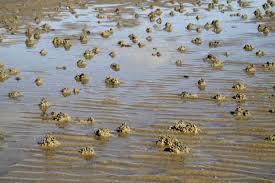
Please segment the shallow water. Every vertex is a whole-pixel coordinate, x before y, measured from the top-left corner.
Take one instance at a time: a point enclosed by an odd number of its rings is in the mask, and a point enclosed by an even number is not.
[[[198,12],[193,12],[194,5],[186,2],[184,14],[176,13],[174,17],[170,17],[169,13],[174,6],[165,2],[154,3],[155,8],[162,8],[162,24],[155,29],[146,16],[151,10],[148,6],[150,2],[144,3],[146,10],[142,10],[131,1],[95,2],[91,1],[88,9],[77,9],[78,19],[63,8],[58,17],[40,22],[49,24],[56,30],[42,35],[42,39],[37,42],[33,48],[29,49],[24,44],[25,38],[23,34],[12,35],[4,34],[7,40],[0,44],[0,59],[5,63],[5,67],[15,67],[20,69],[22,80],[18,82],[12,77],[0,84],[0,130],[6,133],[5,141],[0,141],[0,182],[231,182],[271,182],[275,180],[275,144],[264,140],[264,138],[275,133],[274,115],[267,110],[275,108],[275,99],[269,98],[274,92],[275,71],[263,71],[261,64],[274,60],[275,35],[272,31],[267,37],[257,32],[257,27],[260,22],[254,18],[253,11],[265,2],[253,0],[248,8],[240,8],[236,1],[232,2],[233,11],[222,13],[217,9],[210,11],[205,10],[207,3],[203,3]],[[191,153],[183,156],[170,155],[154,144],[158,136],[168,133],[167,128],[180,119],[192,121],[202,129],[202,133],[196,136],[173,134],[191,149]],[[38,104],[43,96],[53,104],[49,111],[65,112],[76,118],[86,118],[92,115],[96,120],[96,125],[79,125],[70,123],[62,129],[53,122],[41,119]],[[249,100],[240,105],[250,111],[253,116],[247,120],[236,120],[230,113],[238,106],[233,99],[218,104],[210,98],[217,93],[222,93],[230,98],[236,93],[230,88],[237,81],[245,82],[248,86],[245,92]],[[99,128],[106,127],[113,130],[124,121],[128,122],[133,131],[128,137],[120,137],[114,131],[112,137],[107,141],[96,140],[92,133]],[[186,24],[191,23],[201,26],[218,18],[224,30],[219,34],[204,30],[200,33],[185,30]],[[124,12],[115,18],[125,20],[125,27],[116,28],[116,22],[104,17],[98,25],[95,7],[103,7],[106,11],[104,15],[111,14],[116,7],[121,7]],[[55,152],[45,152],[36,143],[49,132],[58,138],[63,145]],[[101,53],[89,61],[87,69],[80,69],[76,67],[77,60],[81,59],[84,51],[96,46],[102,49]],[[72,37],[72,47],[69,52],[62,48],[54,48],[51,42],[54,36]],[[209,53],[213,53],[225,62],[222,70],[214,70],[202,59]],[[122,40],[130,43],[128,35],[133,33],[146,45],[143,49],[134,44],[129,48],[118,48],[117,41]],[[92,144],[97,154],[91,161],[83,160],[77,152],[80,148]],[[108,74],[120,78],[123,82],[119,88],[108,88],[103,81]],[[84,45],[77,40],[84,25],[87,25],[92,32],[88,44]],[[60,90],[65,87],[82,89],[78,96],[62,97]],[[87,86],[74,82],[74,76],[81,73],[89,74],[91,79]],[[199,99],[183,100],[177,95],[183,91],[198,93]],[[242,70],[250,63],[256,64],[257,70],[255,76],[248,75]],[[7,95],[11,90],[20,90],[24,96],[17,100],[10,100]],[[115,33],[108,39],[102,39],[98,33],[112,27]],[[205,79],[207,86],[205,90],[199,90],[195,83],[201,78]],[[45,84],[37,88],[33,82],[37,76],[43,76]],[[222,47],[208,48],[208,41],[221,40]],[[248,20],[243,20],[239,17],[230,17],[230,14],[238,12],[248,14]],[[162,30],[166,22],[171,22],[173,29],[171,34]],[[120,63],[121,71],[115,72],[110,69],[110,63]],[[242,48],[248,42],[256,48],[251,52],[246,52]],[[196,37],[202,37],[202,45],[198,46],[189,42]],[[187,46],[187,52],[182,54],[176,50],[181,44]],[[255,52],[260,49],[264,50],[266,55],[260,58],[255,56]],[[39,51],[43,48],[48,52],[47,56],[41,58]],[[183,59],[183,66],[177,67],[174,62],[178,59]],[[152,57],[155,52],[154,48],[161,52],[162,57]],[[274,28],[274,21],[266,18],[262,22],[268,22]],[[112,59],[108,54],[114,50],[118,55]],[[56,66],[67,66],[67,70],[56,70]],[[145,32],[146,27],[151,27],[153,31],[149,34]],[[145,38],[152,35],[153,41],[148,43]],[[232,54],[228,57],[223,56],[226,51]],[[133,16],[135,12],[141,16],[137,19]],[[200,16],[200,20],[195,19],[196,14]],[[24,32],[24,25],[19,31]],[[187,80],[184,75],[190,76]]]

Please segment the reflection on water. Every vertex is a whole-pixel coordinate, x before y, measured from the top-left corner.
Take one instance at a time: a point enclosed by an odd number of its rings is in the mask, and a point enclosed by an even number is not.
[[[42,39],[37,42],[33,48],[27,49],[24,43],[25,37],[22,33],[15,36],[6,35],[8,41],[0,44],[0,56],[7,68],[15,67],[20,69],[22,80],[18,82],[12,77],[0,84],[0,130],[6,133],[5,141],[0,141],[0,182],[78,182],[229,182],[261,182],[275,180],[275,158],[274,143],[264,141],[265,137],[275,133],[274,114],[267,112],[274,107],[274,99],[270,98],[273,91],[275,71],[264,71],[260,65],[274,58],[274,32],[265,37],[257,31],[258,23],[266,22],[273,26],[273,21],[266,18],[260,22],[254,18],[253,11],[266,1],[251,1],[248,8],[240,8],[236,1],[232,2],[232,11],[220,12],[217,7],[211,11],[204,10],[208,6],[204,1],[200,8],[186,2],[184,14],[176,13],[172,18],[169,14],[174,5],[167,2],[154,2],[155,6],[163,11],[161,24],[156,26],[148,20],[147,14],[151,11],[149,2],[144,3],[145,9],[140,8],[142,3],[119,1],[110,4],[109,1],[91,2],[88,9],[75,9],[79,17],[72,16],[64,7],[58,17],[40,24],[48,22],[55,31],[42,35]],[[191,153],[183,156],[168,155],[155,145],[158,136],[168,133],[166,129],[176,121],[181,119],[193,121],[204,131],[198,136],[174,134],[177,138],[191,149]],[[60,129],[55,122],[41,119],[38,104],[43,96],[53,104],[49,111],[65,112],[76,118],[86,118],[92,115],[97,120],[95,125],[82,125],[70,123]],[[240,105],[251,112],[252,118],[237,120],[230,114],[238,105],[231,97],[236,94],[231,88],[236,81],[241,81],[247,84],[246,95],[248,100]],[[37,144],[38,140],[50,132],[63,144],[56,152],[44,152]],[[201,26],[218,18],[223,29],[220,34],[204,30],[200,33],[185,30],[189,22],[197,26]],[[98,46],[102,51],[88,62],[88,67],[81,69],[76,67],[76,62],[81,59],[84,51]],[[72,47],[69,52],[62,48],[54,48],[51,42],[54,36],[71,37]],[[215,55],[225,63],[221,70],[215,70],[202,59],[210,53]],[[87,162],[80,157],[78,149],[92,144],[97,155],[91,160]],[[112,137],[106,141],[101,141],[94,138],[93,132],[99,128],[108,128],[112,130]],[[129,136],[123,137],[117,135],[114,131],[123,122],[128,122],[133,131]],[[105,86],[104,79],[108,74],[123,81],[120,87],[110,88]],[[80,95],[64,98],[59,92],[63,87],[80,88]],[[78,38],[84,25],[87,25],[91,33],[88,44],[80,44]],[[90,77],[90,81],[86,86],[75,82],[74,75],[86,72]],[[192,100],[181,99],[177,94],[186,91],[198,94],[199,98]],[[139,40],[146,44],[143,49],[129,41],[128,35],[133,33],[138,36]],[[20,90],[24,96],[17,100],[10,100],[7,95],[11,90]],[[109,39],[101,39],[99,32],[114,27],[114,33]],[[242,70],[251,63],[256,64],[256,75],[248,75]],[[229,98],[222,103],[217,103],[210,98],[218,93],[225,95]],[[45,84],[37,88],[33,82],[37,76],[43,76]],[[207,83],[205,90],[199,90],[196,84],[202,77]],[[173,30],[170,34],[162,30],[166,22],[171,22]],[[214,40],[221,41],[221,47],[209,48],[208,43]],[[251,44],[256,48],[251,52],[246,52],[241,48],[247,43]],[[110,69],[110,63],[120,63],[121,70],[117,72]],[[97,19],[96,7],[103,8],[104,19]],[[229,15],[237,12],[249,15],[247,20]],[[191,39],[199,37],[203,40],[200,46],[192,44]],[[120,39],[133,47],[120,48],[117,44]],[[176,50],[181,44],[187,47],[186,53],[182,54]],[[264,50],[266,55],[262,57],[255,57],[255,51]],[[42,48],[49,52],[47,56],[41,57],[39,52]],[[183,64],[180,68],[174,64],[177,59],[183,60]],[[116,7],[122,8],[120,16],[113,13]],[[124,27],[117,28],[115,23],[119,19]],[[66,66],[67,70],[56,70],[56,66]],[[161,53],[161,57],[152,57],[157,50]],[[117,57],[111,58],[108,54],[113,50]],[[153,42],[145,41],[148,35],[152,36]],[[152,33],[146,33],[146,27],[152,28]],[[225,51],[231,52],[229,58],[224,55]],[[134,18],[135,13],[139,13],[139,19]],[[194,19],[196,15],[200,16],[199,20]],[[197,13],[193,8],[200,9]],[[19,31],[24,32],[23,26]],[[186,74],[190,78],[183,78]]]

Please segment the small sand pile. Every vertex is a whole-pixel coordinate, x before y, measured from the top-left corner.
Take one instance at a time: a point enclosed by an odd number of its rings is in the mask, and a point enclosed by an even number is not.
[[[70,122],[71,120],[71,116],[68,115],[68,114],[61,112],[57,113],[53,112],[51,113],[52,119],[53,120],[61,123],[66,122]]]
[[[237,107],[234,112],[233,110],[231,113],[231,114],[235,116],[237,118],[246,118],[251,116],[251,113],[247,110],[246,110],[241,107]]]
[[[93,147],[89,146],[85,147],[82,148],[78,151],[84,159],[88,160],[92,158],[96,154]]]
[[[179,142],[177,141],[179,140],[174,137],[167,135],[163,135],[165,136],[160,136],[156,143],[157,145],[162,147],[167,146],[172,146],[175,142]]]
[[[40,143],[40,145],[42,148],[49,149],[53,149],[58,147],[62,144],[57,140],[56,139],[56,138],[52,136],[48,135],[46,135],[43,139],[42,143]]]
[[[105,128],[102,128],[98,129],[96,132],[95,130],[95,135],[100,138],[107,138],[111,136],[110,131],[109,129]]]
[[[265,138],[265,140],[275,142],[275,135],[271,135],[271,136]]]
[[[127,123],[126,124],[125,122],[121,124],[116,130],[118,133],[123,134],[128,134],[132,131],[131,130]]]
[[[186,154],[190,152],[190,148],[187,147],[182,144],[179,140],[174,137],[167,135],[163,136],[160,136],[158,140],[156,142],[157,145],[161,147],[164,147],[164,151],[176,154]]]
[[[170,130],[172,130],[180,132],[186,134],[197,134],[201,132],[201,130],[194,124],[190,122],[186,122],[186,121],[181,120],[177,122],[176,123],[176,124],[172,126],[169,127]]]

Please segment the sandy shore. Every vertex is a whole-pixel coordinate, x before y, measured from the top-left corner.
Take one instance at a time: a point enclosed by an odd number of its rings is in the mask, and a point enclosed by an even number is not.
[[[201,5],[193,4],[186,0],[183,5],[171,0],[138,1],[114,0],[92,1],[82,4],[77,1],[38,0],[12,1],[0,0],[0,33],[4,38],[0,46],[0,183],[16,182],[56,182],[60,183],[83,182],[123,182],[203,182],[271,182],[275,180],[275,149],[274,136],[275,83],[274,46],[275,48],[274,18],[268,17],[271,13],[262,9],[268,6],[270,12],[275,10],[271,5],[262,6],[266,1],[251,0],[247,6],[242,0],[229,3],[225,0],[212,4],[208,1],[202,1]],[[35,17],[39,17],[42,21],[35,23]],[[45,29],[42,25],[48,25],[50,29]]]

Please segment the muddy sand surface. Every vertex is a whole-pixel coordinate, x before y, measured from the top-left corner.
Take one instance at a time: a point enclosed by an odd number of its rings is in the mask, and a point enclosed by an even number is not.
[[[275,68],[274,1],[268,0],[196,1],[146,1],[106,0],[102,1],[22,0],[0,0],[0,182],[156,182],[275,182],[275,127]]]

